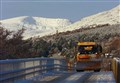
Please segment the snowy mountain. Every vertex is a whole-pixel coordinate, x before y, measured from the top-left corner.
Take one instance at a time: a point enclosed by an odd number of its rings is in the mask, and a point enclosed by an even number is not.
[[[38,36],[42,37],[42,36],[55,34],[58,29],[58,32],[62,32],[71,31],[76,29],[83,28],[90,26],[94,26],[98,25],[107,24],[113,25],[116,24],[120,24],[120,5],[110,10],[106,11],[90,16],[84,18],[79,21],[72,24],[71,23],[68,19],[62,19],[58,18],[58,19],[49,18],[37,17],[33,17],[25,16],[13,18],[0,21],[5,28],[10,30],[14,30],[15,31],[22,28],[25,28],[26,30],[24,34],[24,38],[26,38],[24,39],[36,36]]]
[[[64,29],[64,27],[65,27],[71,24],[71,22],[69,20],[65,19],[58,19],[60,18],[54,19],[50,18],[36,17],[22,16],[23,17],[18,17],[5,20],[3,20],[1,21],[2,25],[3,26],[7,29],[9,30],[16,31],[20,29],[24,28],[26,29],[24,35],[25,39],[28,38],[36,36],[41,36],[39,37],[46,35],[55,34],[57,30],[61,29],[59,28]]]

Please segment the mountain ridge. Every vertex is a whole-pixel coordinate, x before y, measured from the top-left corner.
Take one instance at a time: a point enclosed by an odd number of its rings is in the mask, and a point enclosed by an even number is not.
[[[17,31],[18,29],[25,28],[26,30],[24,34],[23,34],[25,39],[36,36],[40,36],[40,37],[48,35],[52,35],[56,33],[56,31],[61,32],[71,31],[82,28],[89,27],[87,26],[91,27],[91,28],[96,26],[99,25],[110,24],[108,25],[120,24],[120,5],[118,5],[118,6],[110,10],[101,12],[97,14],[85,17],[86,18],[81,19],[81,20],[74,23],[71,23],[70,20],[66,19],[54,18],[55,19],[51,18],[35,17],[25,16],[13,18],[5,20],[0,21],[5,28],[9,30],[12,30]]]

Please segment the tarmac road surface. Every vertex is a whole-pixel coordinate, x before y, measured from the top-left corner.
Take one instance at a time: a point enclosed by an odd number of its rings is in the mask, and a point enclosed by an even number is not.
[[[31,79],[26,81],[25,83],[28,83],[26,82],[31,83],[116,83],[112,72],[55,72],[51,73],[48,73],[42,76],[35,77]]]

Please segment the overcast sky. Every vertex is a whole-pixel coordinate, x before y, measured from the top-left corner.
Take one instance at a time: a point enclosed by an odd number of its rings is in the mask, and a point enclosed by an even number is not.
[[[65,18],[71,20],[73,22],[77,21],[84,17],[94,14],[111,9],[115,7],[120,4],[119,0],[0,0],[0,12],[1,10],[0,14],[1,18],[0,19],[5,19],[21,16],[35,16],[40,17],[57,18]]]

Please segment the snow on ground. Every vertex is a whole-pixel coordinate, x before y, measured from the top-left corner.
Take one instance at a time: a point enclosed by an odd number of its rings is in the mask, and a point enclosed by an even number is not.
[[[120,24],[118,25],[114,25],[102,27],[97,28],[93,29],[87,30],[73,34],[68,35],[67,38],[75,38],[80,37],[84,35],[86,35],[87,38],[92,39],[94,38],[92,37],[96,38],[95,37],[99,39],[104,39],[104,37],[108,35],[111,36],[119,35],[120,37]]]

